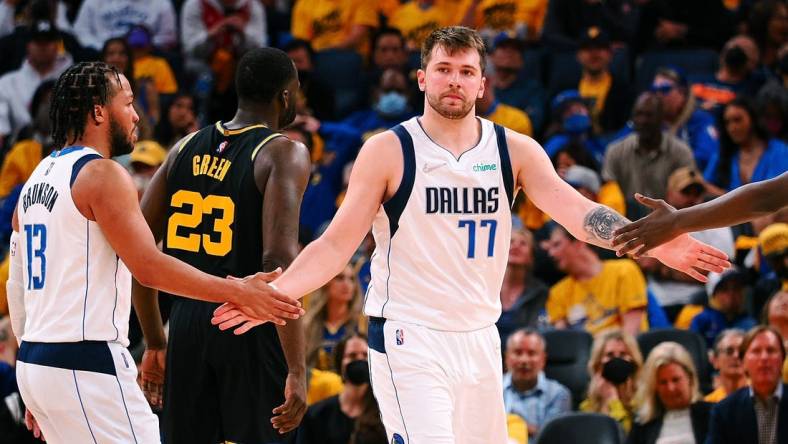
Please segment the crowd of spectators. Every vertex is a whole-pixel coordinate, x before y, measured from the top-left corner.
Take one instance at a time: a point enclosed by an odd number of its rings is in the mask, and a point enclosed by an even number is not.
[[[11,216],[20,188],[40,160],[54,150],[48,117],[54,80],[75,61],[103,60],[127,76],[135,93],[134,105],[140,117],[139,141],[132,154],[118,160],[128,167],[141,194],[175,142],[201,127],[231,118],[235,110],[234,66],[246,49],[268,45],[282,48],[294,61],[300,82],[296,121],[283,133],[309,147],[313,168],[301,211],[301,244],[307,244],[321,233],[341,202],[355,155],[367,138],[421,112],[425,103],[415,82],[421,41],[436,27],[460,24],[478,29],[489,48],[485,93],[476,103],[476,114],[536,139],[544,147],[559,174],[579,192],[634,219],[647,212],[634,198],[635,192],[662,199],[677,208],[693,206],[741,186],[788,172],[788,1],[777,0],[0,0],[0,259],[5,256]],[[504,395],[513,442],[536,437],[547,422],[573,409],[612,416],[632,442],[732,442],[771,442],[787,433],[781,379],[788,376],[784,348],[788,335],[788,210],[743,225],[691,234],[729,254],[736,267],[702,284],[649,258],[621,259],[574,238],[521,195],[514,204],[509,260],[501,292],[502,315],[498,323],[505,371]],[[310,370],[310,404],[301,441],[321,435],[320,442],[385,442],[362,360],[367,356],[361,302],[368,281],[372,240],[367,238],[342,273],[306,300],[307,359]],[[551,330],[568,330],[593,338],[582,399],[551,377]],[[681,339],[644,350],[641,337],[652,330],[669,327],[695,335],[708,353],[700,358]],[[0,315],[7,311],[4,297],[7,262],[0,264]],[[2,381],[0,397],[14,405],[13,386]],[[13,367],[12,341],[0,349],[1,359]],[[132,346],[141,342],[139,329],[131,326]],[[10,374],[0,361],[0,379]]]

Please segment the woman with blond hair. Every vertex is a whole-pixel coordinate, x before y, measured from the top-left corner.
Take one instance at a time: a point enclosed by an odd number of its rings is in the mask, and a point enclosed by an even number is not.
[[[365,325],[359,325],[363,317],[361,313],[362,297],[355,270],[349,263],[340,274],[335,277],[318,290],[309,296],[309,304],[307,313],[304,317],[304,324],[306,344],[306,361],[308,367],[337,372],[331,359],[334,348],[341,339],[359,330],[365,331]]]
[[[678,443],[687,444],[701,444],[705,442],[709,423],[711,404],[703,401],[699,392],[697,372],[689,353],[680,345],[674,342],[663,342],[653,349],[646,360],[635,399],[639,407],[637,419],[627,440],[628,444]]]
[[[643,359],[637,343],[633,337],[619,329],[614,329],[597,336],[592,347],[588,368],[591,379],[588,390],[588,397],[580,405],[580,410],[586,412],[593,412],[605,414],[616,420],[627,433],[631,428],[634,408],[633,402],[638,374],[643,365]]]

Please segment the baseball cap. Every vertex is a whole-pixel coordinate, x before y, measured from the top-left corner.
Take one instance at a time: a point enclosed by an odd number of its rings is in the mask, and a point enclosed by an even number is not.
[[[674,191],[679,192],[692,185],[697,185],[701,187],[705,187],[705,183],[702,174],[696,169],[692,167],[680,167],[671,174],[668,179],[668,189]]]
[[[574,89],[565,90],[557,94],[553,99],[551,103],[551,110],[555,112],[556,111],[563,108],[566,105],[572,102],[583,102],[583,99],[578,90]]]
[[[133,150],[130,155],[130,160],[132,163],[137,162],[150,166],[158,166],[162,164],[166,158],[167,152],[160,144],[152,140],[145,140],[136,143]]]
[[[51,41],[56,40],[60,37],[58,31],[54,23],[49,20],[35,20],[30,26],[30,34],[32,40],[43,41]]]
[[[774,254],[779,254],[788,250],[788,224],[784,223],[774,223],[762,230],[758,238],[759,244],[764,255],[768,256]]]
[[[581,49],[590,48],[610,48],[610,40],[609,36],[605,30],[597,26],[590,26],[592,27],[585,28],[579,38],[579,46]]]
[[[589,190],[594,193],[598,193],[601,186],[600,179],[596,172],[589,168],[578,165],[573,165],[567,169],[563,179],[574,187],[577,188],[581,187]]]
[[[735,282],[742,286],[746,285],[747,281],[747,275],[737,268],[733,267],[721,273],[709,273],[706,288],[707,295],[711,298],[719,289],[721,285],[731,282]]]
[[[147,47],[151,45],[151,36],[149,31],[145,27],[137,25],[131,28],[127,34],[126,39],[130,47],[135,48],[143,48]]]

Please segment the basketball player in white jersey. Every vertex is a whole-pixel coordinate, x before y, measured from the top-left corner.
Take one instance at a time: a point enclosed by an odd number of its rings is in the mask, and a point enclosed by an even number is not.
[[[503,401],[500,341],[495,325],[501,311],[499,295],[508,255],[513,194],[519,187],[542,209],[580,239],[609,248],[613,230],[626,220],[614,211],[582,197],[556,173],[544,150],[532,138],[504,129],[474,115],[475,100],[483,95],[485,46],[476,32],[460,26],[435,30],[424,43],[417,83],[426,96],[425,114],[369,139],[357,158],[345,200],[324,235],[306,247],[282,276],[272,282],[283,293],[297,298],[317,288],[341,270],[371,226],[377,246],[372,259],[372,280],[365,301],[365,313],[370,316],[369,333],[371,380],[390,442],[400,444],[499,444],[507,441]],[[720,270],[729,265],[722,253],[685,235],[652,254],[667,265],[704,280],[698,270]],[[235,327],[239,335],[257,323],[228,304],[216,310],[213,322],[223,329]]]
[[[146,285],[185,296],[216,302],[233,301],[246,305],[247,312],[281,324],[302,314],[298,302],[273,292],[261,276],[232,280],[208,275],[159,251],[138,206],[136,189],[127,171],[109,157],[132,151],[138,117],[132,105],[133,97],[127,78],[104,63],[82,63],[69,68],[54,86],[52,107],[53,137],[57,146],[69,145],[42,160],[22,189],[13,221],[8,299],[14,334],[21,339],[16,370],[20,392],[28,410],[25,420],[51,443],[159,443],[159,426],[136,382],[137,370],[126,348],[130,305],[131,272]]]

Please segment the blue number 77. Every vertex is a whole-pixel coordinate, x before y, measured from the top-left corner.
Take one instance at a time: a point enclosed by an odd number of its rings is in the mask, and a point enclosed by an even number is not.
[[[468,219],[465,220],[460,220],[458,226],[460,228],[468,227],[468,239],[467,258],[475,258],[476,221]],[[489,231],[487,255],[488,257],[492,257],[494,252],[495,239],[495,235],[497,227],[497,221],[493,219],[485,219],[480,221],[480,227],[482,228],[489,227]]]

